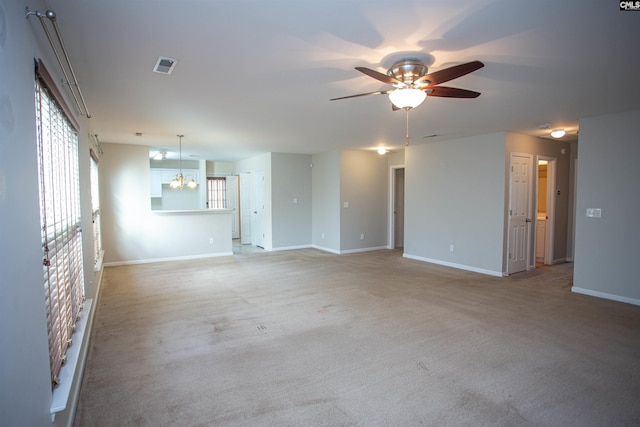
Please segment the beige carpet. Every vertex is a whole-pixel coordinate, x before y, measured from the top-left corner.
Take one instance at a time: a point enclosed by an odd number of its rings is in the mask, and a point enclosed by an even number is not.
[[[76,426],[489,426],[640,426],[640,307],[570,293],[572,264],[541,268],[506,278],[491,277],[402,258],[400,251],[380,251],[340,256],[311,249],[281,252],[249,253],[207,260],[106,268],[76,419]]]

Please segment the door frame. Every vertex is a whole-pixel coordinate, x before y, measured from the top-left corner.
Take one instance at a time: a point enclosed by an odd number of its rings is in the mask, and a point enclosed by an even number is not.
[[[259,247],[266,249],[265,238],[266,228],[265,224],[266,220],[265,202],[265,185],[264,181],[265,177],[265,173],[262,169],[253,171],[253,191],[254,197],[253,201],[254,209],[254,213],[251,227],[252,229],[252,244]]]
[[[389,172],[389,190],[388,213],[388,226],[387,249],[395,249],[395,215],[394,215],[396,196],[396,171],[399,169],[405,169],[405,175],[406,171],[404,163],[403,165],[394,165],[390,167]],[[405,184],[406,182],[406,174],[405,176]]]
[[[240,208],[239,210],[240,234],[240,243],[244,245],[247,244],[252,244],[252,229],[251,225],[253,217],[251,206],[253,195],[251,177],[251,172],[241,172],[237,175],[239,176],[240,202],[239,204]]]
[[[536,161],[537,166],[540,160],[546,160],[547,162],[546,214],[544,259],[543,264],[552,266],[554,258],[554,243],[555,229],[556,191],[557,169],[557,158],[548,156],[538,155]],[[536,210],[535,220],[537,224],[538,200],[538,168],[536,167]],[[537,246],[537,240],[533,243]],[[535,254],[535,245],[534,252]]]

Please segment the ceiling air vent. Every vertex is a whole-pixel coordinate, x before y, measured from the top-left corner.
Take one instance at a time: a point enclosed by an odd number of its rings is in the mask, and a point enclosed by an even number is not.
[[[177,62],[177,60],[165,57],[159,57],[152,71],[159,73],[164,74],[171,74]]]

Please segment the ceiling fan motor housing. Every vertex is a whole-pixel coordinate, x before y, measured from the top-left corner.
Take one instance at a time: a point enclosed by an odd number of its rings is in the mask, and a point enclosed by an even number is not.
[[[404,59],[406,60],[399,61],[393,64],[387,71],[387,75],[396,79],[402,82],[407,86],[411,86],[414,81],[427,74],[428,68],[420,61],[416,59]]]

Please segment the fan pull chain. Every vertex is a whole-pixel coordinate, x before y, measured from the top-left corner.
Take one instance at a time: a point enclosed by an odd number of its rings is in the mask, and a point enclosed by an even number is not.
[[[405,146],[409,146],[409,108],[407,108],[406,111],[406,139]]]

